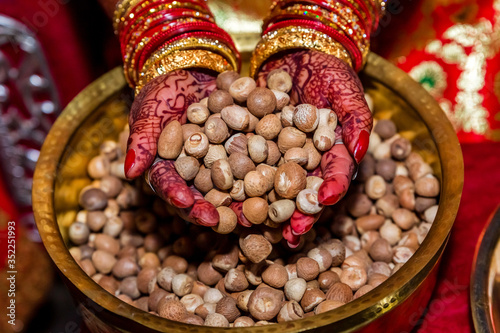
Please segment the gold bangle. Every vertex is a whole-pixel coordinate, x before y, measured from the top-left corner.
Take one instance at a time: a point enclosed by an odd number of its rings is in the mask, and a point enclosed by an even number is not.
[[[225,44],[218,41],[218,40],[206,37],[187,37],[182,39],[172,42],[151,54],[145,63],[143,68],[139,69],[141,73],[147,71],[146,67],[153,63],[158,59],[164,56],[173,50],[188,49],[204,49],[223,56],[229,62],[233,68],[237,69],[237,60],[232,50]]]
[[[146,71],[141,72],[141,78],[137,86],[135,91],[137,95],[145,84],[157,77],[168,73],[175,70],[190,68],[204,68],[218,72],[221,72],[229,70],[235,70],[236,68],[228,62],[228,60],[222,56],[211,51],[201,49],[189,50],[181,49],[168,52],[157,59],[148,67]]]
[[[133,81],[137,83],[137,79],[135,64],[136,59],[134,54],[141,52],[143,48],[147,45],[149,41],[157,36],[165,33],[173,27],[166,26],[159,31],[158,31],[152,35],[144,38],[136,44],[127,46],[127,52],[123,55],[124,67],[124,71],[126,74],[127,80],[130,85]],[[185,23],[201,21],[200,19],[190,18],[182,18],[175,21],[177,23]]]
[[[356,16],[353,11],[347,8],[336,8],[335,12],[330,12],[322,8],[315,8],[317,5],[310,5],[296,4],[285,8],[274,11],[271,15],[272,16],[287,14],[294,14],[311,18],[320,22],[336,30],[342,34],[353,40],[360,50],[363,55],[366,51],[368,42],[364,29],[357,23]],[[310,12],[314,10],[321,12],[322,16],[317,16]],[[354,22],[353,29],[348,26],[350,22]]]
[[[134,73],[135,81],[136,85],[144,85],[143,81],[144,73],[148,72],[150,67],[154,66],[156,61],[168,55],[169,53],[180,50],[187,50],[200,49],[210,51],[221,56],[229,62],[232,68],[236,70],[237,68],[237,61],[236,57],[230,48],[226,45],[216,40],[204,37],[189,37],[175,41],[156,51],[149,57],[142,68],[138,69],[139,73]],[[149,82],[149,78],[148,80],[145,82]]]
[[[319,32],[311,28],[307,28],[294,26],[289,26],[272,31],[262,37],[253,52],[250,67],[250,76],[255,77],[256,72],[267,59],[278,52],[294,49],[312,49],[326,54],[333,55],[349,64],[352,68],[352,61],[349,52],[338,42],[326,34]]]

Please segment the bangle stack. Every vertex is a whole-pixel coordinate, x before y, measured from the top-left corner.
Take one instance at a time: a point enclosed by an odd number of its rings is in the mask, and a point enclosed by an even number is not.
[[[203,68],[220,72],[228,70],[238,70],[241,64],[240,56],[230,36],[217,26],[205,0],[121,0],[116,6],[114,16],[114,25],[115,33],[119,38],[124,65],[124,74],[130,86],[135,87],[137,92],[148,82],[156,77],[174,70],[189,68]]]
[[[270,57],[279,52],[292,49],[312,49],[336,56],[345,61],[357,71],[361,70],[369,51],[371,32],[377,28],[379,18],[385,9],[385,0],[380,1],[370,0],[276,0],[271,7],[270,14],[264,21],[262,38],[253,53],[250,70],[253,77],[262,64]]]

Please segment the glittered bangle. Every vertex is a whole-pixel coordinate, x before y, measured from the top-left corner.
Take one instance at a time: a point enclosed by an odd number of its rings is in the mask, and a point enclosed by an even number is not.
[[[132,22],[129,21],[142,16],[148,12],[157,12],[161,10],[170,10],[176,8],[187,8],[196,10],[205,13],[210,14],[209,7],[199,1],[189,0],[183,0],[182,2],[174,0],[130,0],[134,1],[125,11],[118,15],[122,15],[113,21],[117,22],[115,29],[115,33],[117,33]]]
[[[138,72],[138,65],[137,65],[139,56],[143,53],[143,49],[147,47],[150,40],[161,36],[170,29],[183,24],[193,23],[200,22],[200,20],[192,18],[183,18],[163,24],[158,31],[152,32],[148,31],[148,36],[143,33],[138,37],[134,39],[140,41],[137,43],[131,43],[127,44],[127,49],[123,56],[124,64],[124,70],[126,74],[127,80],[132,86],[137,79],[137,75],[134,74]]]
[[[332,12],[347,11],[348,13],[352,11],[356,22],[358,22],[366,31],[365,23],[366,17],[367,19],[367,14],[360,9],[358,5],[354,1],[344,0],[283,0],[279,1],[279,5],[282,9],[290,6],[297,5],[307,5],[312,6],[311,10],[323,9]],[[276,6],[272,6],[270,12],[272,13]],[[342,12],[339,14],[343,14]]]
[[[215,23],[214,19],[208,14],[202,14],[199,12],[192,9],[177,8],[170,11],[151,12],[139,18],[130,24],[127,28],[120,31],[119,39],[122,46],[135,45],[135,41],[139,39],[143,34],[144,32],[157,26],[160,24],[164,24],[173,21],[181,19],[186,19],[190,18],[199,21],[203,21]]]
[[[151,39],[141,53],[138,58],[137,64],[137,68],[141,68],[148,57],[152,50],[156,50],[160,45],[164,43],[170,39],[185,33],[199,31],[216,33],[222,36],[223,40],[230,42],[231,47],[235,48],[229,35],[223,30],[218,27],[214,24],[206,22],[194,22],[177,26],[160,35],[155,38]]]
[[[345,49],[343,45],[326,34],[311,28],[306,28],[294,26],[287,26],[270,32],[264,35],[253,52],[250,67],[250,76],[255,77],[257,71],[266,60],[273,55],[280,52],[293,49],[312,49],[324,53],[336,56],[352,66],[352,62],[349,52]]]
[[[136,88],[136,95],[140,91],[145,84],[156,77],[163,75],[175,70],[191,68],[203,68],[219,72],[236,69],[224,58],[220,55],[207,50],[199,49],[194,50],[176,50],[168,53],[158,59],[149,67],[147,71],[141,74],[141,78]]]
[[[361,47],[366,43],[366,35],[359,25],[349,23],[356,19],[352,13],[344,13],[329,11],[320,8],[312,9],[317,6],[310,5],[296,4],[282,9],[278,8],[273,12],[270,20],[265,21],[264,26],[264,30],[274,19],[279,19],[284,16],[287,15],[294,18],[304,18],[304,16],[316,21],[320,22],[333,28],[344,34]]]
[[[264,33],[264,35],[270,35],[273,31],[292,26],[313,29],[326,35],[336,41],[340,43],[348,53],[353,61],[353,65],[354,69],[359,70],[363,62],[362,53],[361,55],[360,51],[352,41],[345,36],[341,34],[336,30],[317,22],[309,20],[289,20],[281,22],[275,24],[269,28]]]
[[[235,51],[226,44],[222,43],[218,40],[218,35],[213,33],[205,32],[201,32],[190,33],[178,36],[163,45],[149,57],[143,66],[139,68],[139,80],[141,75],[140,73],[147,72],[147,67],[151,65],[155,60],[163,56],[170,51],[184,49],[203,49],[211,51],[224,57],[231,65],[234,69],[239,69],[240,65],[235,55]]]
[[[190,9],[195,10],[201,13],[208,14],[210,13],[209,7],[201,5],[198,1],[184,0],[180,1],[168,0],[159,0],[153,1],[147,0],[142,2],[131,10],[132,11],[126,13],[125,16],[131,18],[136,18],[141,17],[148,13],[161,11],[165,10],[169,11],[170,10],[181,8],[186,9]],[[131,23],[127,20],[122,24],[124,28]]]

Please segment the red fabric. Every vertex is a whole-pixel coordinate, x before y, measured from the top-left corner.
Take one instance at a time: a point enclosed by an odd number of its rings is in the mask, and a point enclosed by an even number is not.
[[[472,259],[477,240],[489,216],[500,201],[500,169],[498,165],[500,143],[463,144],[465,167],[465,182],[461,205],[441,266],[439,279],[435,292],[420,326],[419,332],[473,332],[473,327],[470,315],[469,296],[469,287]],[[78,3],[65,0],[47,0],[34,2],[30,0],[4,0],[0,5],[0,12],[17,18],[26,24],[37,29],[37,35],[43,46],[52,73],[60,93],[62,104],[66,105],[76,94],[99,75],[117,64],[120,57],[118,44],[114,40],[97,56],[89,56],[90,52],[88,45],[96,45],[97,33],[88,35],[75,23],[77,19],[92,21],[95,12],[77,11],[78,15],[72,15],[69,6]],[[412,38],[417,34],[429,33],[421,23],[430,17],[436,22],[441,19],[441,14],[447,16],[460,10],[456,5],[435,10],[431,15],[421,10],[423,1],[404,1],[404,9],[400,15],[391,15],[390,25],[381,21],[382,30],[390,30],[393,34],[388,38],[378,40],[379,52],[383,52],[387,57],[397,60],[396,54],[404,54],[406,61],[399,65],[403,68],[417,62],[423,52],[411,47],[422,39]],[[0,182],[0,208],[11,214],[16,214],[5,188]],[[477,9],[476,15],[491,18],[491,0]],[[491,94],[485,98],[489,110],[497,110],[495,96]],[[45,25],[36,27],[35,23],[43,13],[51,16]],[[496,72],[500,63],[495,57],[489,60],[488,67]],[[58,3],[58,9],[52,12],[47,9],[46,3]],[[109,36],[110,26],[101,25],[95,29],[103,29],[103,34]],[[451,73],[447,76],[449,82],[455,82],[459,75]],[[430,38],[444,31],[444,26],[432,32]],[[401,39],[394,35],[394,31],[403,31]],[[408,29],[396,28],[398,23]],[[406,56],[411,53],[415,54],[413,58]],[[77,4],[89,3],[85,1]]]
[[[490,216],[500,202],[500,168],[498,168],[498,152],[500,152],[500,143],[462,144],[465,169],[465,181],[460,208],[441,265],[437,285],[426,315],[418,332],[426,332],[435,333],[450,332],[457,333],[474,331],[470,310],[469,295],[469,286],[472,267],[472,262],[477,241]]]
[[[382,19],[374,44],[373,50],[391,61],[408,73],[414,72],[413,77],[420,82],[428,81],[429,77],[434,77],[445,87],[436,90],[432,94],[437,100],[448,108],[459,138],[461,142],[480,142],[489,140],[500,141],[500,90],[497,82],[500,75],[499,50],[494,46],[500,29],[500,9],[495,10],[493,0],[464,0],[452,1],[420,0],[416,1],[393,1],[398,5],[388,6],[387,16]],[[478,89],[474,88],[480,81],[485,85]],[[486,57],[484,65],[478,55]],[[468,104],[458,96],[466,96]],[[467,87],[460,86],[460,78]],[[429,48],[432,42],[436,46]],[[459,33],[457,28],[463,28]]]
[[[0,247],[0,271],[2,271],[6,265],[7,261],[7,249],[8,227],[8,221],[18,221],[16,209],[7,190],[2,181],[2,179],[0,176]],[[16,227],[16,239],[19,230],[21,229]]]

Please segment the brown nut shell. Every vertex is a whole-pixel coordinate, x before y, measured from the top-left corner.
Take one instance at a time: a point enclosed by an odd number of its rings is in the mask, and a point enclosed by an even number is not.
[[[229,128],[239,131],[246,129],[249,124],[250,120],[249,113],[246,109],[240,106],[236,105],[230,105],[221,110],[221,116],[222,118]]]
[[[220,113],[223,108],[227,106],[233,105],[234,102],[232,97],[231,96],[227,91],[223,90],[214,90],[209,96],[207,101],[207,105],[209,110],[214,113]]]
[[[192,103],[194,104],[189,105],[186,111],[187,118],[190,123],[197,124],[199,125],[205,123],[208,118],[210,114],[210,113],[207,107],[200,103]]]
[[[245,175],[244,182],[245,193],[250,197],[258,197],[263,195],[266,193],[268,186],[266,179],[260,172],[256,171],[250,171]]]
[[[232,71],[226,71],[221,73],[217,76],[216,83],[217,89],[228,91],[231,84],[235,81],[240,78],[240,76],[238,72]]]
[[[276,172],[275,177],[274,184],[274,188],[277,194],[282,197],[288,199],[292,199],[296,197],[298,193],[306,187],[306,178],[307,174],[305,170],[296,163],[292,162],[288,162],[280,166]]]
[[[229,137],[229,131],[227,126],[225,122],[220,118],[212,116],[205,122],[204,131],[210,143],[217,144],[221,143]]]
[[[281,308],[281,302],[283,299],[283,293],[282,291],[267,287],[262,287],[255,290],[250,296],[248,304],[249,311],[251,315],[255,318],[259,320],[270,320],[274,318],[279,312]]]
[[[295,107],[293,118],[293,122],[296,127],[300,130],[307,133],[312,132],[318,127],[319,121],[319,110],[315,106],[308,104],[300,104]]]
[[[258,197],[247,198],[243,203],[243,213],[247,220],[254,224],[261,224],[267,219],[268,215],[268,209],[269,207],[267,202],[265,199]]]
[[[214,185],[221,190],[230,190],[233,185],[234,180],[230,165],[227,160],[218,160],[213,163],[211,170],[212,181]]]
[[[267,114],[260,120],[255,129],[255,133],[263,137],[267,140],[272,140],[278,136],[282,129],[281,121],[279,117],[274,114]]]
[[[165,159],[176,159],[181,152],[184,144],[182,134],[182,128],[180,122],[176,120],[173,120],[166,125],[160,135],[158,142],[158,152],[159,156]]]
[[[255,165],[251,158],[246,155],[237,152],[230,155],[228,160],[233,176],[237,179],[244,179],[247,174],[248,173],[256,169]]]
[[[207,153],[209,148],[209,142],[207,137],[203,132],[198,132],[193,134],[185,141],[184,146],[184,150],[186,154],[195,158],[200,158],[204,157]]]
[[[224,145],[225,148],[228,154],[239,153],[246,155],[248,155],[248,151],[247,146],[248,139],[245,134],[241,133],[237,133],[232,136],[228,139]]]
[[[219,206],[221,207],[217,207],[217,211],[219,214],[219,221],[217,225],[211,228],[219,234],[228,234],[232,232],[236,228],[237,222],[237,216],[231,208],[223,206]]]
[[[200,165],[197,159],[191,156],[178,157],[174,164],[176,170],[180,177],[187,181],[192,180],[195,178],[199,170]]]
[[[318,263],[314,260],[310,258],[306,257],[302,257],[304,258],[300,258],[297,262],[297,277],[302,278],[307,281],[310,281],[314,279],[318,276],[320,272],[320,268]]]
[[[281,91],[287,93],[291,90],[292,86],[292,80],[290,76],[287,72],[282,69],[275,69],[270,72],[269,73],[267,77],[267,85],[269,89],[271,89]]]
[[[265,239],[262,235],[250,234],[244,238],[240,238],[240,246],[243,253],[251,262],[255,263],[259,263],[268,257],[272,250],[272,246],[270,242]]]
[[[232,83],[229,88],[229,92],[230,94],[236,102],[241,103],[245,102],[253,90],[256,89],[256,82],[252,78],[248,77],[241,77]]]
[[[284,154],[291,148],[298,147],[303,147],[306,141],[306,134],[294,127],[284,127],[278,136],[278,140],[277,142],[279,150]]]
[[[267,165],[274,166],[279,161],[282,156],[277,144],[273,141],[268,140],[267,142],[268,150],[268,156],[265,162]]]
[[[257,87],[248,95],[247,102],[247,106],[249,111],[255,116],[259,118],[263,117],[267,114],[271,114],[276,108],[277,102],[276,98],[273,92],[269,89],[261,87]]]

